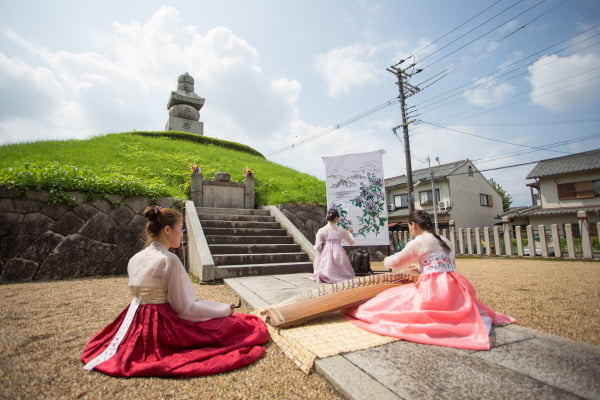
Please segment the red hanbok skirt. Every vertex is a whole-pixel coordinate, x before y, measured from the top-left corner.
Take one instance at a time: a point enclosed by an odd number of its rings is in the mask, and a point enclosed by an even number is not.
[[[374,333],[398,338],[413,342],[474,350],[488,350],[490,346],[490,326],[515,322],[514,318],[495,312],[476,298],[476,290],[465,277],[456,272],[439,272],[421,275],[416,283],[403,285],[388,289],[359,306],[344,311],[345,316],[358,327]]]
[[[222,373],[248,365],[260,359],[265,351],[261,345],[269,341],[269,334],[262,320],[254,315],[241,314],[199,322],[193,322],[180,318],[168,303],[162,304],[140,304],[131,324],[114,355],[109,359],[95,366],[95,370],[114,376],[129,377],[142,376],[190,377]],[[115,320],[92,338],[86,346],[81,356],[84,365],[104,351],[112,341],[127,313],[128,307]]]

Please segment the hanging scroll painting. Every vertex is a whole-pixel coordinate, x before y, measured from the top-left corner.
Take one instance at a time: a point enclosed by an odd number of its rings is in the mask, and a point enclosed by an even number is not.
[[[384,150],[380,151],[323,157],[326,171],[326,191],[328,208],[336,208],[340,214],[339,225],[345,229],[354,229],[355,246],[376,245],[388,245],[389,241],[384,186],[382,154]]]

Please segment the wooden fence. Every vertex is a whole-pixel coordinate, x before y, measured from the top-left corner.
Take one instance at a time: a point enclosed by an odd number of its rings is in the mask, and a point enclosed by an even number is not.
[[[590,231],[590,227],[585,212],[578,214],[578,229],[573,229],[572,224],[559,225],[555,224],[548,226],[543,225],[512,226],[507,216],[503,218],[502,226],[467,228],[456,228],[453,219],[449,224],[449,229],[443,229],[440,234],[449,239],[457,255],[467,255],[520,257],[525,256],[564,259],[600,259],[600,250],[597,238],[593,240]],[[394,252],[402,249],[410,239],[407,231],[396,232],[390,232],[390,243]],[[596,224],[596,232],[600,232],[600,221]]]

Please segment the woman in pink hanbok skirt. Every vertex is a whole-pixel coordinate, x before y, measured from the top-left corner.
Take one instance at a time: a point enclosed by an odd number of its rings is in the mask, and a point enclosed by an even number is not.
[[[513,318],[493,311],[476,297],[476,290],[467,279],[456,271],[454,255],[450,248],[450,242],[435,233],[429,216],[425,211],[415,210],[409,217],[409,230],[414,239],[400,252],[384,259],[384,267],[397,271],[415,262],[419,263],[418,269],[420,276],[416,283],[398,286],[387,290],[358,306],[344,311],[345,316],[358,327],[374,333],[398,338],[413,342],[474,350],[490,350],[490,336],[492,325],[511,323],[516,322]]]
[[[316,235],[315,246],[317,253],[313,263],[313,273],[309,278],[317,282],[333,283],[341,281],[355,278],[355,273],[346,252],[341,244],[343,240],[351,245],[355,243],[352,234],[352,230],[346,231],[337,225],[340,216],[336,209],[330,209],[327,214],[326,218],[328,223],[325,227],[320,228]]]

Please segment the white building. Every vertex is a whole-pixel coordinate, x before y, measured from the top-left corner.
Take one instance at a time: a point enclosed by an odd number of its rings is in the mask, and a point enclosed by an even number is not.
[[[589,223],[590,235],[594,237],[599,236],[595,224],[600,221],[600,149],[540,161],[525,178],[535,180],[528,184],[532,192],[532,206],[509,211],[501,215],[510,217],[512,225],[541,225],[550,226],[554,224],[561,226],[568,223],[572,224],[575,230],[575,235],[578,236],[578,212],[585,211]]]
[[[462,228],[492,226],[497,222],[496,217],[503,212],[502,198],[490,183],[476,168],[469,159],[427,168],[413,171],[413,188],[415,209],[424,209],[434,217],[434,205],[438,220],[439,229],[447,229],[450,220],[455,220],[455,228]],[[406,175],[385,179],[386,200],[388,205],[388,216],[391,230],[398,229],[407,230],[406,226],[408,214],[408,192]],[[433,175],[433,191],[431,177]]]

